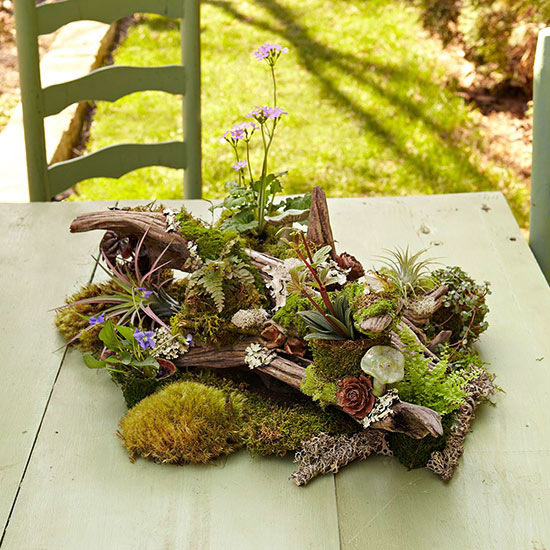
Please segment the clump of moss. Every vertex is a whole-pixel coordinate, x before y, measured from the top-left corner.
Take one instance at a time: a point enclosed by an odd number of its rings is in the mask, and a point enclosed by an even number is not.
[[[166,385],[174,382],[176,374],[168,378],[160,380],[153,378],[140,378],[124,373],[112,372],[111,376],[114,382],[120,387],[128,410],[133,407],[142,400]]]
[[[96,316],[107,308],[108,304],[80,304],[78,305],[71,305],[62,309],[57,310],[55,322],[56,326],[64,337],[69,341],[80,335],[80,337],[75,341],[81,351],[93,352],[97,351],[103,347],[98,338],[99,331],[102,330],[100,326],[90,327],[88,320],[89,317]],[[89,284],[85,286],[73,295],[66,299],[66,304],[72,304],[80,300],[92,298],[102,295],[109,295],[114,293],[118,288],[114,282],[110,281],[109,282],[100,284]]]
[[[409,469],[413,469],[425,466],[433,452],[442,450],[445,446],[453,421],[453,415],[447,415],[442,418],[442,424],[444,432],[442,436],[436,437],[429,435],[421,439],[414,439],[405,434],[388,432],[387,434],[389,445],[397,459]]]
[[[194,382],[183,381],[172,384],[144,399],[128,412],[121,421],[118,434],[132,461],[139,456],[163,463],[181,464],[190,463],[205,463],[224,455],[230,454],[242,445],[240,433],[243,420],[244,397],[237,393],[228,393],[218,389]]]
[[[302,441],[324,432],[333,435],[344,433],[353,433],[362,428],[348,416],[335,409],[322,409],[308,399],[298,394],[289,399],[287,395],[268,393],[263,387],[255,387],[240,374],[234,374],[232,379],[208,370],[189,370],[181,375],[183,380],[194,380],[220,389],[226,392],[238,392],[246,398],[244,420],[241,429],[243,443],[251,454],[282,456],[299,448]]]
[[[311,364],[306,369],[306,376],[302,382],[300,389],[304,394],[310,396],[314,401],[318,401],[322,406],[336,404],[337,400],[336,394],[338,390],[336,382],[327,380],[318,374],[315,365]]]
[[[366,319],[388,314],[395,320],[397,311],[397,301],[386,296],[374,294],[363,294],[356,297],[352,304],[353,315],[356,329],[369,337],[374,338],[379,337],[379,334],[362,331],[360,327],[361,323]],[[391,324],[387,330],[393,326]]]
[[[293,294],[288,296],[285,305],[276,312],[272,319],[290,333],[302,339],[309,331],[308,327],[302,318],[297,313],[301,311],[306,311],[312,308],[311,304],[308,299],[298,294]]]
[[[314,340],[310,341],[310,347],[313,357],[313,362],[319,375],[324,377],[328,381],[337,381],[347,376],[355,376],[361,374],[361,360],[367,350],[377,342],[367,339],[361,339],[359,340],[340,340],[342,341]]]
[[[342,434],[350,434],[359,430],[360,426],[340,411],[333,409],[321,409],[309,400],[287,402],[279,402],[273,397],[269,397],[250,391],[247,395],[247,406],[249,413],[243,427],[242,434],[247,448],[251,454],[284,456],[287,452],[296,450],[301,446],[301,442],[323,432],[331,435]]]

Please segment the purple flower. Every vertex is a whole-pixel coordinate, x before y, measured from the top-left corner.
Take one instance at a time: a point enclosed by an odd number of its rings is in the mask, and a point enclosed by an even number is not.
[[[283,115],[287,115],[288,113],[278,107],[274,107],[264,106],[260,107],[256,106],[251,112],[246,115],[246,117],[255,119],[262,124],[268,119],[272,120],[276,120]]]
[[[243,161],[239,161],[232,165],[233,169],[237,171],[243,170],[245,169],[247,165],[247,161],[245,160],[241,160]]]
[[[191,334],[188,334],[186,337],[186,341],[188,346],[191,347],[195,345],[195,343]]]
[[[136,291],[140,291],[145,299],[148,299],[153,293],[153,291],[148,290],[143,287],[137,287],[133,290]]]
[[[154,331],[141,331],[138,329],[136,329],[133,335],[135,339],[143,349],[147,349],[148,347],[152,348],[155,346],[155,342],[153,338],[154,334]]]
[[[98,325],[104,323],[104,313],[102,313],[96,317],[93,317],[93,316],[89,318],[89,324],[92,326]]]
[[[267,60],[269,64],[274,64],[275,62],[281,54],[285,54],[289,52],[288,48],[278,44],[265,43],[261,46],[254,52],[254,56],[259,60]]]
[[[252,121],[247,121],[234,125],[228,132],[227,130],[219,140],[222,144],[225,140],[226,141],[235,146],[239,140],[243,139],[248,141],[254,132],[258,127],[256,123]]]

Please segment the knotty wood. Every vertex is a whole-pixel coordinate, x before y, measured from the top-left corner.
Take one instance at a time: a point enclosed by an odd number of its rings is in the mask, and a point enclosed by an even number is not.
[[[336,251],[333,234],[331,226],[329,212],[325,194],[321,187],[315,186],[312,190],[312,197],[307,234],[307,239],[321,246],[330,246],[332,251],[331,253],[334,260],[336,256]]]

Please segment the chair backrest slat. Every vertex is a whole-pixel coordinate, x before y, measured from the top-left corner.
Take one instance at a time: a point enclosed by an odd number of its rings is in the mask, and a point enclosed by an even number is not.
[[[530,245],[539,264],[547,279],[550,280],[550,28],[545,28],[539,34],[534,71],[533,120],[533,146],[530,221]]]
[[[101,177],[118,178],[127,173],[139,168],[150,166],[164,166],[177,169],[186,169],[186,143],[179,141],[172,141],[149,144],[121,144],[105,147],[93,153],[84,156],[58,163],[49,168],[49,174],[50,190],[54,195],[63,191],[78,182],[88,178]]]
[[[35,6],[35,0],[15,0],[18,49],[30,201],[46,201],[82,180],[97,177],[118,177],[138,168],[157,165],[184,170],[183,198],[201,198],[201,130],[200,107],[200,0],[68,0]],[[134,13],[153,13],[181,19],[182,64],[157,67],[110,66],[98,69],[80,78],[43,88],[41,82],[38,47],[38,36],[52,31],[72,21],[93,20],[109,23]],[[47,166],[44,126],[44,118],[56,114],[73,103],[90,100],[114,101],[128,94],[147,90],[162,91],[183,96],[183,119],[184,141],[152,144],[123,144],[107,147],[86,156]]]
[[[85,20],[95,21],[110,24],[122,18],[137,13],[149,13],[161,15],[171,18],[184,18],[184,3],[180,0],[65,0],[60,2],[44,4],[37,7],[38,23],[38,35],[48,34],[71,22]]]
[[[148,90],[162,91],[172,94],[185,94],[185,71],[182,65],[168,65],[159,67],[108,66],[96,70],[83,77],[57,85],[50,86],[44,89],[44,108],[45,116],[55,115],[71,104],[87,100],[101,100],[113,102],[128,94]]]

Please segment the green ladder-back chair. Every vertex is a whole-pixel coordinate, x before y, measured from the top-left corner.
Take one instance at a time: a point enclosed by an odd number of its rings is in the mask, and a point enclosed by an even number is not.
[[[550,28],[545,28],[539,34],[534,71],[533,124],[533,146],[531,192],[530,225],[530,246],[546,278],[550,281]]]
[[[30,201],[47,201],[82,180],[95,177],[108,177],[117,178],[137,168],[156,165],[185,170],[183,198],[201,198],[201,129],[200,106],[200,0],[67,0],[35,6],[35,0],[15,0],[16,24],[26,150]],[[93,71],[84,77],[60,84],[42,88],[39,61],[38,37],[52,32],[73,21],[90,20],[109,24],[135,13],[150,13],[181,19],[182,49],[182,64],[151,67],[108,66]],[[68,106],[81,101],[98,100],[114,101],[128,94],[146,90],[154,90],[183,95],[184,141],[173,141],[150,144],[122,144],[106,147],[87,155],[48,166],[45,145],[44,118],[58,113]]]

